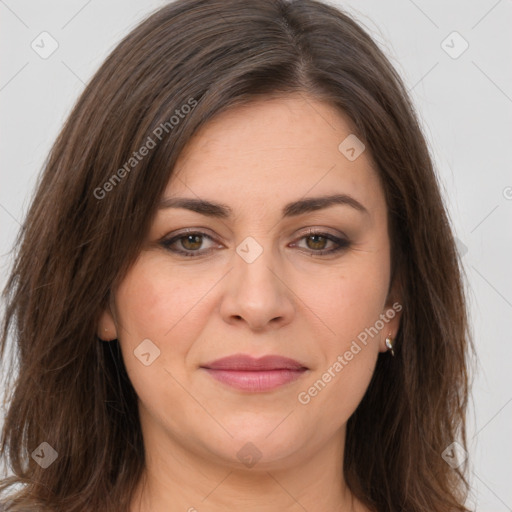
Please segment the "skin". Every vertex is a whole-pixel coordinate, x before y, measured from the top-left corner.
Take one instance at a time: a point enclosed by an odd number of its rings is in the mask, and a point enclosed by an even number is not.
[[[102,339],[119,339],[127,371],[137,393],[146,454],[146,469],[132,501],[131,511],[309,511],[368,511],[345,486],[342,464],[347,422],[369,386],[379,352],[386,352],[385,338],[398,332],[400,316],[398,312],[361,349],[306,405],[297,400],[299,393],[306,391],[351,347],[352,342],[400,300],[390,289],[390,245],[384,194],[367,148],[355,161],[349,161],[337,147],[353,131],[349,120],[329,105],[302,94],[262,100],[221,113],[199,131],[182,154],[163,196],[203,199],[222,203],[234,210],[231,218],[219,219],[181,208],[160,208],[154,219],[143,250],[115,292],[112,306],[103,312],[97,331]],[[309,369],[297,380],[261,394],[237,390],[213,379],[199,365],[225,356],[242,353],[259,357],[272,353],[297,359]],[[287,202],[335,193],[348,194],[364,205],[366,214],[346,205],[336,205],[284,219],[280,212]],[[171,247],[203,254],[192,258],[173,253],[158,242],[180,232],[191,227],[212,237],[187,242],[186,235]],[[336,247],[336,242],[308,237],[307,227],[351,241],[349,247],[331,255],[313,254]],[[147,367],[133,353],[143,339],[149,339],[160,349],[160,355]],[[250,235],[264,251],[250,264],[235,250]],[[262,456],[252,468],[240,461],[236,453],[249,441]]]

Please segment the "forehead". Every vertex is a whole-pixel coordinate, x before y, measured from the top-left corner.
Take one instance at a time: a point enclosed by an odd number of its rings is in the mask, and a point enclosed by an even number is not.
[[[353,195],[370,209],[383,207],[383,194],[368,151],[364,150],[354,161],[349,160],[339,148],[340,144],[350,136],[354,137],[351,121],[331,105],[301,94],[292,96],[259,100],[222,112],[201,128],[190,141],[178,159],[174,172],[165,192],[165,196],[181,196],[220,199],[242,209],[249,200],[252,204],[267,205],[270,197],[282,198],[283,202],[305,196],[339,192]]]

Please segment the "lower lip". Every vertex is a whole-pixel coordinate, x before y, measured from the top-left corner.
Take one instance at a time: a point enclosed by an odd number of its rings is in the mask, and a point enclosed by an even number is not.
[[[252,392],[260,392],[269,391],[291,382],[301,377],[306,370],[305,369],[297,370],[290,370],[286,369],[278,370],[256,371],[215,370],[207,368],[204,369],[215,379],[237,389]]]

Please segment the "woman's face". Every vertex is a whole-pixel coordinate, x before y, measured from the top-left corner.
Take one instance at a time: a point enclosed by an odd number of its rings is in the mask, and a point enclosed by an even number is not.
[[[260,468],[290,467],[328,447],[343,447],[346,422],[359,404],[371,379],[379,352],[385,351],[385,336],[398,333],[399,316],[394,297],[387,297],[390,280],[390,249],[385,198],[369,155],[351,133],[350,123],[329,105],[298,94],[280,99],[266,99],[220,114],[199,132],[180,157],[148,234],[146,246],[116,291],[113,310],[104,312],[99,326],[101,338],[118,337],[129,376],[139,398],[139,408],[146,449],[186,451],[204,460],[242,468],[258,464]],[[259,358],[272,354],[297,361],[299,370],[275,359],[249,371],[239,360],[216,367],[212,362],[232,355]],[[338,201],[324,200],[338,195]]]

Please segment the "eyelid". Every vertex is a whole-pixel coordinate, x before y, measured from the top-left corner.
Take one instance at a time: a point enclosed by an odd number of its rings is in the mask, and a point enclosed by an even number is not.
[[[298,233],[297,237],[301,238],[305,236],[310,236],[314,235],[330,237],[337,240],[342,241],[347,241],[350,239],[342,232],[337,232],[336,234],[329,231],[332,228],[328,228],[319,226],[314,226],[306,228]]]

